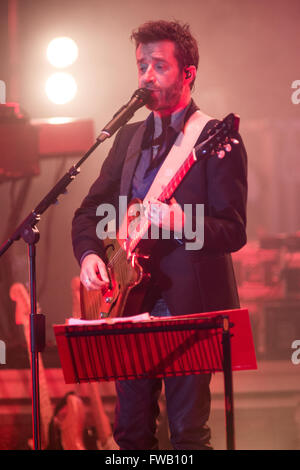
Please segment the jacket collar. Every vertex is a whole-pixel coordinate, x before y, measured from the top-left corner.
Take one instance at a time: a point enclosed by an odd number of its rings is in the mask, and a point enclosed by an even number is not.
[[[124,163],[122,172],[120,190],[120,195],[124,195],[128,196],[130,192],[131,184],[135,169],[142,149],[149,147],[154,131],[154,116],[151,112],[147,119],[143,122],[138,127],[134,135],[129,144]],[[177,115],[173,121],[171,120],[170,126],[178,133],[180,132],[189,118],[195,111],[199,109],[193,100],[191,100],[187,107]]]

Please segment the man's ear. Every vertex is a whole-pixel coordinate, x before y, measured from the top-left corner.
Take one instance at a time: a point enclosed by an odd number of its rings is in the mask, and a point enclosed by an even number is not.
[[[185,68],[185,77],[186,79],[191,78],[192,74],[189,68]]]
[[[184,68],[185,75],[185,79],[191,81],[195,79],[196,77],[196,67],[194,66],[188,66]],[[190,80],[191,78],[192,80]]]

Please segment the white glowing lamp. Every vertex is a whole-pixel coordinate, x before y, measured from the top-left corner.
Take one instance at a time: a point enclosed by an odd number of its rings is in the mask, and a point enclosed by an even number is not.
[[[54,67],[61,68],[67,67],[73,64],[77,60],[78,54],[78,49],[77,45],[74,40],[68,37],[57,37],[50,42],[47,48],[47,57],[49,61]]]
[[[77,86],[76,82],[74,78],[71,74],[64,72],[59,72],[51,75],[48,79],[45,87],[46,93],[50,101],[56,104],[64,104],[70,102],[75,96],[77,92]]]

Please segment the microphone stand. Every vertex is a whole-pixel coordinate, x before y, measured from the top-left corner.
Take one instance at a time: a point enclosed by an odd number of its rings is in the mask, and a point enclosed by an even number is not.
[[[28,250],[30,273],[30,301],[31,305],[30,320],[30,339],[31,361],[32,401],[32,413],[33,435],[34,450],[41,450],[40,418],[39,376],[39,353],[43,351],[45,347],[45,316],[37,313],[36,284],[36,245],[39,241],[40,235],[36,225],[40,221],[40,217],[50,206],[58,201],[58,197],[67,192],[66,187],[73,181],[80,171],[80,167],[82,164],[106,138],[111,137],[116,130],[127,122],[138,108],[144,105],[147,95],[144,89],[138,89],[133,96],[135,100],[134,109],[124,106],[115,114],[113,118],[101,132],[96,141],[78,162],[70,168],[67,172],[55,185],[28,216],[22,222],[11,236],[0,248],[0,257],[5,253],[14,242],[22,238],[28,246]]]

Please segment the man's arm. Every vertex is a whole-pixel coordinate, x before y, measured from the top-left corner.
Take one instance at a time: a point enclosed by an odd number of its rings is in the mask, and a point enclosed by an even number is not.
[[[232,151],[220,159],[215,156],[209,159],[207,163],[207,178],[208,206],[205,211],[204,226],[204,251],[233,252],[238,250],[245,245],[247,239],[246,234],[246,218],[247,188],[247,154],[242,140],[240,134],[233,135],[239,142],[239,144],[232,144]]]
[[[104,249],[102,240],[99,239],[96,232],[96,227],[100,217],[96,215],[97,206],[104,203],[109,203],[115,206],[118,202],[122,170],[128,145],[136,129],[136,125],[129,125],[122,128],[118,133],[115,139],[112,147],[102,166],[101,171],[99,176],[91,187],[88,194],[83,201],[79,209],[76,210],[72,223],[72,240],[74,253],[79,265],[83,260],[85,253],[95,253],[104,258]]]
[[[77,260],[81,267],[80,280],[89,289],[99,289],[109,282],[105,264],[105,255],[103,241],[97,237],[96,228],[99,219],[96,215],[97,208],[100,204],[105,203],[116,204],[119,193],[122,170],[128,143],[133,132],[128,132],[128,128],[134,129],[134,126],[126,126],[126,132],[124,127],[118,132],[108,156],[102,166],[100,174],[90,189],[88,194],[83,201],[79,209],[76,210],[72,223],[72,240],[74,253]]]
[[[205,173],[205,182],[201,181],[206,187],[207,192],[205,205],[204,226],[204,239],[203,248],[200,249],[195,246],[194,250],[204,252],[233,252],[239,250],[246,242],[246,213],[247,191],[247,155],[240,135],[237,132],[233,137],[239,141],[239,144],[232,144],[232,149],[230,153],[226,153],[224,158],[220,159],[215,155],[208,157],[207,161],[203,163],[202,168]],[[155,224],[167,229],[170,225],[170,220],[168,206],[158,201],[154,201],[153,209],[149,210],[148,217]],[[186,216],[182,210],[180,205],[176,204],[177,212],[178,232],[186,220]],[[192,220],[193,230],[198,226],[199,221],[193,215]],[[207,137],[206,128],[201,135],[197,143],[199,143]],[[189,242],[192,248],[196,240],[189,240],[184,237],[182,243]],[[208,128],[212,126],[215,121],[211,121]],[[177,227],[171,227],[172,231]],[[166,220],[166,227],[163,225]]]

